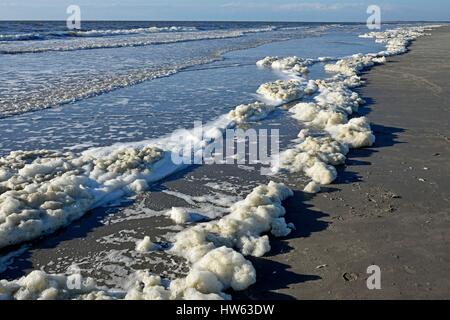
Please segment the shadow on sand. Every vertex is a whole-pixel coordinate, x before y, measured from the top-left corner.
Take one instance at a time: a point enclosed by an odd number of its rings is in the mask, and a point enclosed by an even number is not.
[[[289,285],[320,280],[320,276],[316,275],[300,274],[296,273],[291,270],[291,265],[274,261],[270,259],[249,257],[255,267],[257,274],[257,282],[244,292],[233,293],[233,298],[238,299],[244,299],[267,300],[273,299],[282,300],[295,299],[294,297],[284,294],[276,292],[278,290],[288,288]],[[317,211],[311,210],[309,205],[304,203],[310,196],[300,191],[295,191],[294,196],[286,200],[283,204],[286,209],[286,218],[288,222],[292,222],[297,228],[293,230],[290,235],[282,239],[271,238],[271,251],[264,257],[273,257],[278,255],[287,253],[298,248],[294,248],[290,246],[288,241],[292,239],[309,237],[312,233],[323,231],[328,227],[329,223],[321,220],[329,215]]]

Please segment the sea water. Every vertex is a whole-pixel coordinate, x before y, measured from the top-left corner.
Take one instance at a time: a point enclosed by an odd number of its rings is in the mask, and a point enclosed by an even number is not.
[[[311,58],[322,56],[340,57],[359,52],[376,52],[382,47],[369,39],[361,39],[356,36],[366,30],[364,25],[227,23],[187,23],[175,25],[149,23],[92,23],[82,25],[86,30],[83,36],[65,30],[57,23],[42,23],[33,31],[33,24],[0,22],[0,34],[9,36],[6,41],[0,41],[0,53],[16,46],[25,46],[36,49],[48,48],[48,42],[76,43],[78,50],[29,53],[1,54],[0,73],[0,152],[3,156],[13,150],[51,149],[62,150],[83,150],[90,147],[110,145],[116,142],[132,142],[165,135],[178,128],[191,128],[195,120],[205,122],[227,112],[238,104],[251,102],[260,83],[276,80],[278,76],[269,70],[258,70],[255,65],[256,61],[270,54]],[[161,37],[165,39],[175,36],[177,42],[129,47],[90,49],[77,44],[87,41],[114,43],[136,37]],[[230,33],[230,38],[203,40],[213,34],[226,31]],[[196,33],[199,41],[182,41],[186,33]],[[320,67],[312,68],[311,78],[320,78],[323,72]],[[157,27],[151,32],[139,31]]]

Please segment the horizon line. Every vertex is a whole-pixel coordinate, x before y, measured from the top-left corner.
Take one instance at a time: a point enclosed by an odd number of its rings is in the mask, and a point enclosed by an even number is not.
[[[147,20],[109,19],[88,19],[80,21],[89,22],[233,22],[240,23],[247,22],[258,23],[256,22],[266,23],[270,22],[271,23],[366,23],[366,21],[300,21],[296,21],[288,20],[284,21],[268,20],[180,20],[176,19],[172,20],[171,19],[163,20]],[[1,19],[0,17],[0,22],[64,22],[67,20],[51,19]],[[441,22],[450,23],[450,20],[386,20],[384,23],[413,22]]]

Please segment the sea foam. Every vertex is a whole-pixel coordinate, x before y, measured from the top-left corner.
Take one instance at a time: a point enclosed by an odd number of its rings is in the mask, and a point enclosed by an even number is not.
[[[364,35],[362,37],[376,38],[378,42],[386,43],[386,50],[372,54],[357,54],[341,59],[334,63],[325,65],[325,71],[336,74],[332,78],[321,80],[316,80],[315,85],[319,88],[313,98],[313,102],[296,104],[289,110],[293,117],[303,123],[306,128],[301,130],[293,147],[281,153],[279,163],[273,167],[273,171],[302,172],[313,180],[305,188],[305,192],[311,193],[318,192],[321,186],[333,182],[337,176],[335,166],[344,163],[349,149],[354,148],[361,148],[371,146],[375,141],[368,119],[364,117],[350,118],[364,102],[352,89],[363,84],[359,74],[363,71],[375,66],[386,62],[386,57],[406,52],[411,42],[423,34],[430,27],[407,27],[383,32],[377,32]],[[259,64],[272,66],[274,59],[270,57],[263,60]]]

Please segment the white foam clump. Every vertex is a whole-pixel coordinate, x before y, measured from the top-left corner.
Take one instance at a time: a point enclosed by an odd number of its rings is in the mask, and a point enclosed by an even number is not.
[[[135,273],[124,297],[125,300],[176,300],[180,299],[187,300],[220,300],[229,299],[229,296],[225,294],[203,293],[200,291],[216,291],[220,290],[221,284],[214,279],[209,279],[213,281],[203,282],[201,286],[196,280],[203,275],[193,272],[181,280],[174,280],[170,286],[172,288],[168,288],[167,284],[161,277],[153,275],[146,271],[142,270]],[[195,289],[195,287],[199,288],[200,290]],[[182,283],[184,287],[180,287]],[[176,288],[175,284],[178,283]]]
[[[355,91],[354,93],[350,88],[352,88],[356,82],[352,82],[352,84],[346,83],[347,78],[343,80],[334,78],[327,80],[318,80],[317,84],[319,88],[318,93],[314,98],[315,102],[323,109],[343,112],[350,115],[354,112],[357,112],[359,108],[364,102]]]
[[[271,231],[274,236],[286,236],[290,231],[283,217],[285,212],[280,202],[293,194],[285,185],[270,182],[267,186],[260,186],[256,188],[243,200],[235,204],[231,209],[231,213],[216,221],[199,224],[180,233],[175,236],[174,246],[171,251],[184,257],[191,262],[195,262],[207,252],[219,244],[237,248],[245,255],[261,256],[269,250],[268,242],[268,238],[259,236],[263,233]]]
[[[270,56],[256,62],[257,67],[267,67],[289,73],[303,75],[309,73],[308,66],[314,62],[309,59],[303,59],[295,56],[289,57],[281,58]]]
[[[353,76],[367,68],[369,68],[375,65],[376,62],[380,64],[385,63],[385,57],[377,57],[376,55],[366,54],[368,55],[362,54],[355,54],[348,58],[343,59],[339,60],[334,64],[329,64],[325,65],[325,71],[339,73],[343,74],[347,76]]]
[[[151,241],[149,236],[145,236],[143,240],[137,241],[135,250],[143,253],[153,251],[158,249],[158,245],[152,242]]]
[[[261,95],[269,100],[275,101],[279,103],[296,100],[302,97],[303,93],[300,87],[300,81],[296,80],[278,80],[276,81],[262,84],[257,90],[257,93]]]
[[[303,172],[315,182],[322,185],[329,184],[335,180],[338,175],[334,166],[344,163],[348,152],[348,147],[340,143],[327,134],[317,134],[304,129],[299,134],[299,138],[296,145],[292,148],[282,152],[280,155],[280,160],[278,166],[272,169],[276,172],[282,171],[295,172]]]
[[[426,31],[432,30],[433,28],[437,28],[443,25],[425,25],[427,26],[406,27],[402,27],[394,29],[387,30],[383,32],[370,32],[359,36],[362,38],[374,38],[376,42],[385,44],[386,50],[379,53],[379,55],[386,56],[391,56],[406,53],[411,42],[415,40],[419,37],[424,35]]]
[[[218,220],[199,224],[189,228],[175,235],[171,253],[185,258],[192,264],[191,268],[186,277],[173,280],[169,285],[164,285],[161,279],[146,273],[140,273],[139,278],[129,289],[126,298],[133,299],[228,299],[231,298],[223,292],[229,288],[236,290],[244,290],[256,282],[256,272],[250,261],[245,259],[243,255],[261,256],[270,250],[270,246],[268,236],[263,234],[270,231],[277,236],[287,235],[290,231],[283,217],[285,211],[281,204],[283,200],[292,195],[292,191],[282,184],[271,182],[269,184],[257,187],[243,200],[232,206],[230,214]]]
[[[286,236],[291,230],[283,218],[285,211],[280,203],[294,193],[283,184],[271,183],[257,187],[243,200],[233,205],[230,214],[218,220],[200,224],[182,231],[175,236],[171,253],[186,258],[191,264],[191,268],[186,277],[173,280],[169,282],[144,270],[139,271],[132,275],[125,290],[104,290],[97,288],[91,278],[79,279],[83,286],[76,289],[68,288],[71,276],[61,275],[51,275],[41,271],[34,271],[25,277],[12,281],[0,280],[0,298],[5,299],[131,299],[135,300],[156,299],[227,299],[231,297],[223,292],[229,288],[236,290],[244,290],[256,282],[256,272],[251,262],[245,259],[244,255],[261,256],[270,250],[268,236],[263,233],[271,232],[276,236]],[[147,237],[137,245],[147,248],[151,240]]]
[[[173,207],[170,212],[170,218],[177,224],[184,224],[190,221],[190,217],[191,219],[189,212],[185,209],[183,208]]]
[[[74,275],[68,276],[60,274],[56,275],[48,274],[40,270],[35,270],[26,276],[14,281],[0,280],[0,300],[8,300],[12,299],[17,300],[43,300],[68,299],[85,294],[89,294],[95,290],[95,281],[91,278],[83,278],[79,275]],[[79,284],[79,288],[72,288],[70,284]]]
[[[265,118],[275,109],[273,105],[270,105],[259,102],[256,102],[248,104],[243,104],[239,105],[229,112],[228,117],[234,121],[240,124],[241,123],[252,121],[257,121],[261,120]]]
[[[315,62],[311,59],[304,59],[296,57],[292,57],[280,58],[270,56],[256,62],[257,66],[262,67],[269,67],[273,69],[282,71],[288,75],[288,80],[278,80],[262,84],[257,90],[257,92],[261,97],[261,99],[272,105],[277,105],[297,100],[306,95],[313,95],[318,89],[316,82],[312,80],[307,81],[303,78],[298,76],[307,74],[308,70],[307,66]]]
[[[19,151],[13,152],[0,160],[0,247],[6,246],[33,239],[39,236],[50,233],[80,217],[87,211],[106,202],[111,198],[144,190],[152,173],[151,169],[152,165],[163,157],[163,152],[158,149],[147,147],[142,149],[132,148],[119,148],[107,156],[98,158],[90,156],[71,153],[63,153],[44,150],[34,151]]]
[[[350,119],[346,124],[340,124],[332,126],[328,126],[326,129],[331,135],[335,140],[351,148],[361,148],[373,145],[375,141],[375,137],[372,132],[368,119],[364,117]]]
[[[326,81],[322,80],[316,81],[319,89],[317,94],[314,98],[314,102],[297,104],[289,110],[293,117],[300,121],[313,130],[302,130],[299,134],[299,138],[295,141],[296,145],[280,154],[280,162],[272,171],[304,172],[315,183],[323,185],[332,183],[337,177],[335,166],[345,162],[349,148],[363,147],[372,145],[375,138],[365,117],[348,120],[349,115],[358,110],[359,106],[363,101],[357,93],[351,91],[341,78]]]
[[[298,79],[293,79],[289,80],[279,80],[262,84],[257,90],[258,95],[259,94],[266,100],[272,104],[280,104],[285,103],[302,98],[305,95],[310,95],[317,91],[318,88],[315,82],[311,80],[310,81],[306,81]]]
[[[321,188],[320,184],[319,184],[314,181],[310,181],[305,187],[303,191],[307,193],[311,193],[312,194],[320,192]]]

